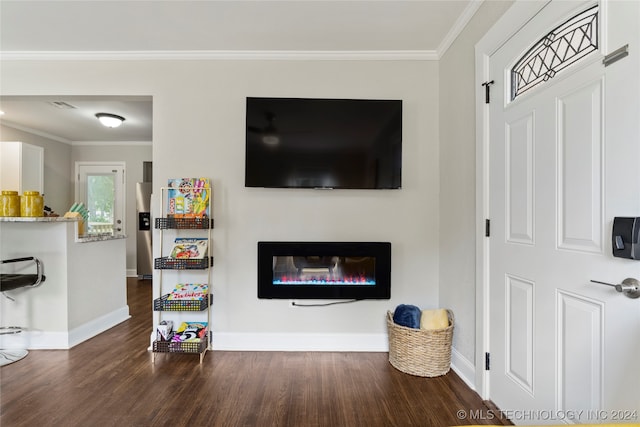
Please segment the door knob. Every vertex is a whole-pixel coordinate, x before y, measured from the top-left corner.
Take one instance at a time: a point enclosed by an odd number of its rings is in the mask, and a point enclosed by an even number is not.
[[[627,297],[635,299],[640,297],[640,281],[633,278],[626,278],[619,284],[612,284],[600,281],[591,280],[591,282],[605,285],[610,286],[615,288],[617,292],[623,293]]]

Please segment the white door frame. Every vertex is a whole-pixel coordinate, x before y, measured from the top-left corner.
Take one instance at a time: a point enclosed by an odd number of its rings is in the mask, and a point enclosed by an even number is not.
[[[491,80],[489,69],[489,58],[512,36],[517,32],[540,10],[549,2],[516,1],[476,45],[475,50],[476,80],[476,290],[475,390],[485,400],[490,398],[489,377],[485,368],[485,354],[489,348],[489,282],[488,269],[489,241],[485,236],[485,219],[489,218],[489,160],[488,156],[489,148],[489,108],[485,101],[485,87],[481,84]],[[492,93],[492,98],[503,100],[504,94]]]

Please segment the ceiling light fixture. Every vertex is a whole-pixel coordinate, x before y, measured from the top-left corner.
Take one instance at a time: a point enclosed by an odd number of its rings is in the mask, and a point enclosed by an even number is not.
[[[101,123],[105,126],[110,128],[114,128],[118,127],[125,121],[124,117],[118,115],[107,113],[97,113],[95,115]]]

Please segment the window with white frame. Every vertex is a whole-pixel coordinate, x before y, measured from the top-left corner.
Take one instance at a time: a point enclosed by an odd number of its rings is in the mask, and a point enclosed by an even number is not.
[[[125,235],[125,162],[76,162],[76,202],[82,202],[88,210],[88,219],[85,225],[85,233],[92,235],[106,234],[111,235]]]

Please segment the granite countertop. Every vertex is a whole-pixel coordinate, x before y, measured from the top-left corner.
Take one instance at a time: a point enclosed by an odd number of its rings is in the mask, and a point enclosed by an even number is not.
[[[105,241],[121,239],[124,239],[128,236],[124,235],[99,234],[95,235],[91,235],[79,236],[76,238],[76,242],[83,243]]]
[[[76,217],[0,217],[0,222],[27,223],[33,223],[37,222],[40,223],[44,222],[49,223],[72,222],[79,222],[80,219]],[[124,235],[100,234],[96,234],[94,235],[76,235],[75,240],[78,243],[83,243],[105,241],[121,239],[124,239],[128,236]]]
[[[0,217],[0,222],[76,222],[80,219],[76,218],[72,218],[60,216],[61,217]]]

